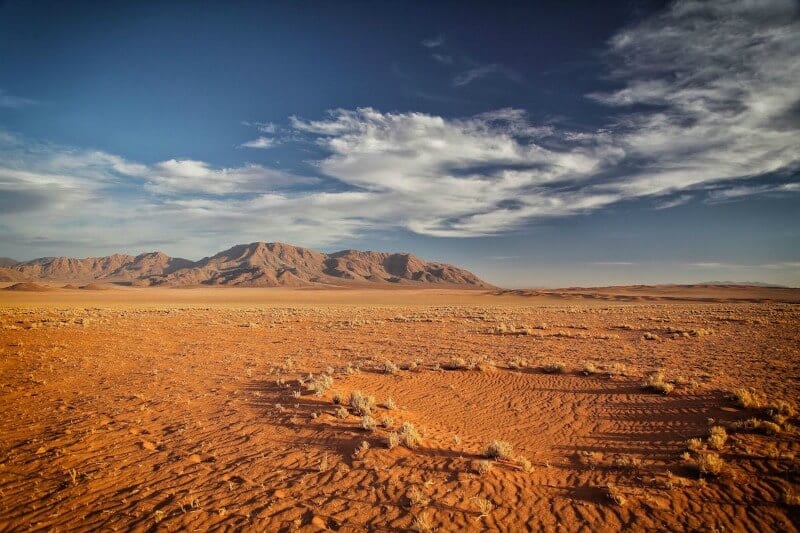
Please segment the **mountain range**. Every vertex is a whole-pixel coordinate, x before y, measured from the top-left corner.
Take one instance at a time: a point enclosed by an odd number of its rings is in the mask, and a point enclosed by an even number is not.
[[[239,245],[197,261],[171,257],[161,252],[151,252],[138,255],[118,254],[102,257],[77,258],[65,257],[46,257],[23,262],[18,262],[8,258],[0,258],[0,281],[34,281],[105,282],[139,286],[202,286],[289,287],[388,284],[414,286],[464,286],[478,288],[489,288],[493,286],[468,271],[448,264],[425,261],[409,253],[390,253],[369,251],[345,250],[329,254],[278,242],[257,242]]]

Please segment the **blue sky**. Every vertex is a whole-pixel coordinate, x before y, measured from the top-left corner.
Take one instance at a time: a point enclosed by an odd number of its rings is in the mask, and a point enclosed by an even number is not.
[[[411,251],[426,258],[457,263],[501,286],[538,286],[748,280],[800,285],[800,8],[795,0],[723,0],[712,2],[527,3],[315,2],[156,2],[3,2],[0,10],[0,254],[23,260],[46,255],[81,256],[160,249],[171,255],[197,259],[237,243],[278,240],[329,251],[351,248]]]

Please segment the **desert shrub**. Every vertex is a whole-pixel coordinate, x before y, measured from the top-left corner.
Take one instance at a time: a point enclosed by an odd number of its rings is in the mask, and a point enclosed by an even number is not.
[[[710,429],[709,436],[707,440],[709,447],[715,450],[721,450],[724,446],[728,438],[727,432],[723,427],[719,426],[715,426]]]
[[[734,398],[738,406],[744,408],[759,408],[763,406],[765,402],[765,398],[763,394],[757,392],[752,389],[739,388],[733,394]]]
[[[488,458],[505,460],[512,458],[513,448],[508,442],[500,440],[493,440],[487,447],[485,454]]]
[[[369,431],[375,431],[377,427],[377,423],[373,417],[369,415],[364,415],[361,420],[360,424],[363,429]]]
[[[627,376],[629,372],[627,367],[624,363],[614,362],[608,370],[608,374],[612,376]]]
[[[703,441],[699,438],[692,438],[687,440],[687,448],[692,451],[698,451],[702,449],[703,449]]]
[[[674,385],[666,381],[662,371],[658,371],[649,375],[647,379],[642,383],[642,387],[646,390],[660,393],[665,395],[670,393],[674,389]]]
[[[396,409],[396,405],[394,401],[391,397],[388,397],[383,403],[382,405],[385,409],[390,410]]]
[[[645,340],[657,341],[661,339],[660,338],[659,336],[650,332],[645,332],[642,337]]]
[[[408,491],[406,495],[409,501],[412,505],[416,505],[425,506],[429,504],[430,500],[420,488],[414,486]]]
[[[349,416],[349,412],[345,407],[341,407],[336,410],[336,416],[341,419],[345,419]]]
[[[794,406],[790,403],[784,400],[777,400],[768,406],[768,410],[771,416],[775,418],[779,417],[788,418],[794,417],[796,414],[796,410]]]
[[[586,361],[588,362],[584,362],[581,372],[585,375],[592,375],[596,374],[600,372],[598,368],[595,363],[591,361]]]
[[[759,419],[757,418],[751,418],[747,420],[734,423],[731,428],[735,430],[747,430],[760,432],[769,435],[775,435],[781,431],[781,427],[777,424],[773,422]]]
[[[332,387],[334,381],[332,376],[327,374],[321,374],[311,378],[306,384],[307,390],[314,392],[316,396],[321,396]]]
[[[560,374],[566,372],[566,365],[561,362],[551,362],[543,365],[541,368],[542,371],[549,374]]]
[[[383,363],[383,364],[382,368],[384,373],[390,374],[394,374],[398,372],[399,370],[398,366],[391,361],[387,360]]]
[[[375,404],[375,400],[373,396],[366,395],[357,390],[351,392],[348,403],[351,409],[358,415],[364,415],[371,414],[373,408]]]
[[[475,499],[479,514],[479,518],[485,517],[489,515],[492,511],[494,507],[493,503],[487,499],[478,497]]]
[[[447,362],[442,365],[442,368],[449,370],[464,370],[468,368],[468,365],[466,360],[462,358],[452,358]]]
[[[388,429],[392,427],[393,427],[394,423],[393,417],[385,416],[381,419],[381,421],[380,425],[384,428]]]
[[[403,423],[398,432],[400,438],[400,442],[406,447],[410,449],[416,448],[421,442],[422,438],[419,432],[411,422],[407,421]]]
[[[336,405],[340,405],[341,404],[343,399],[342,394],[341,392],[337,391],[333,393],[332,398],[332,403]]]
[[[698,469],[701,473],[715,476],[720,474],[724,467],[724,460],[717,454],[713,452],[705,452],[707,453],[702,453],[697,457],[696,464]]]
[[[411,525],[411,529],[419,533],[428,533],[434,531],[433,527],[430,520],[426,514],[418,514],[413,520]]]
[[[532,464],[530,460],[523,456],[519,456],[516,458],[516,462],[524,472],[532,472]]]
[[[475,462],[474,467],[474,471],[481,475],[485,475],[492,470],[492,462],[487,460],[480,460]]]
[[[396,447],[400,444],[400,437],[398,433],[393,432],[387,436],[386,441],[387,448],[392,449]]]
[[[613,465],[618,468],[621,468],[634,470],[640,468],[642,465],[642,461],[640,458],[629,455],[618,455],[613,458]]]

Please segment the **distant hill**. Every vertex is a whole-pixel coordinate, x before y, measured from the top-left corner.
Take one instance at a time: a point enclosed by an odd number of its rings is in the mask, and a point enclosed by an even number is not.
[[[5,268],[14,266],[19,263],[19,262],[13,259],[6,257],[0,257],[0,268]]]
[[[161,252],[152,252],[135,256],[123,254],[80,259],[67,257],[47,257],[14,264],[0,270],[0,277],[8,281],[34,281],[39,280],[85,282],[125,282],[139,286],[188,286],[207,285],[263,287],[288,286],[292,287],[361,285],[456,286],[487,288],[492,286],[466,270],[447,264],[425,261],[411,254],[350,250],[327,254],[282,243],[255,242],[236,246],[195,262],[186,259],[172,258]]]

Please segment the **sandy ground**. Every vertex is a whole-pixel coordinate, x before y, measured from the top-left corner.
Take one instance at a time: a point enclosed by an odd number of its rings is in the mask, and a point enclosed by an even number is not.
[[[114,289],[0,293],[0,530],[177,530],[242,529],[258,531],[535,530],[567,531],[672,530],[795,531],[800,510],[800,437],[795,405],[800,393],[800,306],[724,293],[664,300],[610,300],[603,296],[493,294],[482,291],[215,289]],[[366,419],[347,401],[354,390],[375,398]],[[642,387],[648,373],[660,370],[671,391],[667,394]],[[757,399],[744,408],[731,395],[738,388],[752,389]],[[487,446],[496,439],[508,444],[500,458],[486,458]],[[728,437],[722,445],[706,439],[712,426],[725,427]],[[421,435],[418,444],[400,427],[411,423]]]

